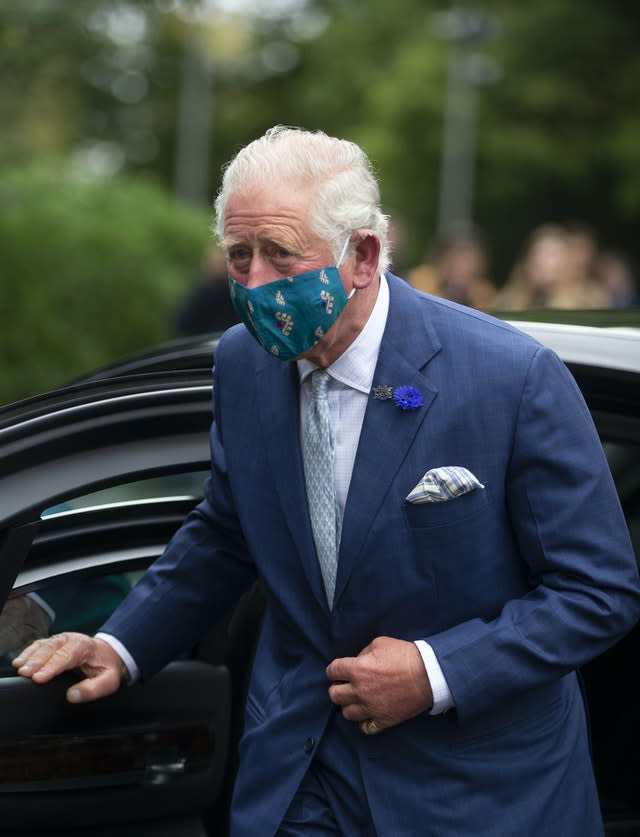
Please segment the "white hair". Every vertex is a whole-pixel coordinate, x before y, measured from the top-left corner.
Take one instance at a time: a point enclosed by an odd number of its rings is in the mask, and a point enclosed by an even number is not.
[[[379,188],[369,160],[361,148],[353,142],[332,137],[321,131],[313,132],[285,126],[275,126],[240,150],[225,168],[221,187],[215,201],[216,218],[215,231],[221,240],[224,236],[225,210],[230,196],[257,184],[271,184],[275,190],[282,181],[303,188],[311,187],[311,204],[309,208],[309,222],[312,230],[328,243],[336,260],[348,235],[355,230],[369,230],[379,238],[381,246],[378,268],[383,271],[388,268],[390,259],[388,232],[388,217],[381,212]]]

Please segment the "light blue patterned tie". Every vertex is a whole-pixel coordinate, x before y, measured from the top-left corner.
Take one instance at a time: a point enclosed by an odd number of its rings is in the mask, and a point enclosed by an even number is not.
[[[337,526],[336,499],[333,462],[334,454],[329,408],[327,394],[329,375],[326,370],[318,369],[311,374],[312,392],[312,399],[305,419],[303,433],[303,454],[308,504],[317,553],[329,605],[332,607],[335,587],[339,530]]]

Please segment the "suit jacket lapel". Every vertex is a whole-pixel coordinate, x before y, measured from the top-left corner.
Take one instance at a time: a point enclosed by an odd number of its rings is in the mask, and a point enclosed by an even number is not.
[[[274,360],[265,354],[256,367],[259,418],[262,428],[262,435],[267,451],[275,487],[280,497],[283,512],[312,590],[318,601],[326,607],[327,603],[309,517],[300,441],[299,396],[299,382],[296,364]]]
[[[439,342],[416,300],[415,293],[404,281],[388,276],[390,291],[390,309],[374,378],[373,385],[413,386],[423,394],[424,405],[416,411],[403,411],[390,402],[370,398],[365,415],[344,515],[336,585],[335,603],[344,588],[365,542],[368,533],[394,478],[437,394],[437,388],[430,383],[424,369],[440,348]],[[300,441],[299,398],[298,372],[295,363],[283,363],[263,354],[256,365],[258,404],[258,415],[276,489],[280,497],[284,515],[314,596],[323,607],[328,607],[317,557],[308,510]],[[409,346],[406,334],[412,335]]]
[[[365,542],[367,535],[396,475],[438,392],[437,388],[429,382],[425,368],[429,362],[440,349],[440,345],[430,325],[422,313],[422,306],[417,306],[413,290],[396,285],[402,281],[390,277],[390,310],[372,386],[410,386],[420,391],[424,400],[423,406],[417,410],[403,411],[388,400],[378,400],[371,396],[366,410],[344,515],[336,588],[335,602],[346,584]],[[412,336],[407,343],[407,334]]]

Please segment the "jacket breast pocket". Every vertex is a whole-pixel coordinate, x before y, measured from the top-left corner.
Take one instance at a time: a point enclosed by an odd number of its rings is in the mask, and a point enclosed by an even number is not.
[[[427,502],[419,504],[404,502],[403,509],[408,526],[415,529],[430,529],[457,525],[470,518],[489,513],[488,491],[484,489],[477,489],[468,493],[443,502]]]

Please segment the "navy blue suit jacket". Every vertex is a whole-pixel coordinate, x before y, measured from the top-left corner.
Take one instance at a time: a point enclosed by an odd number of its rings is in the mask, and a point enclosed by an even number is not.
[[[327,606],[307,509],[300,444],[297,366],[271,358],[240,325],[225,334],[217,350],[211,475],[204,498],[162,556],[104,628],[124,642],[147,678],[188,645],[259,575],[265,584],[268,604],[250,687],[234,807],[234,835],[274,834],[311,759],[304,742],[321,739],[332,711],[324,667],[336,657],[355,655],[378,635],[430,641],[452,692],[456,708],[441,716],[422,715],[374,737],[353,735],[378,835],[398,837],[427,833],[437,835],[590,837],[601,833],[582,705],[574,670],[620,638],[638,620],[640,601],[636,563],[605,457],[588,411],[571,375],[553,353],[513,328],[484,314],[415,292],[403,281],[389,275],[390,308],[373,385],[413,386],[424,395],[424,407],[410,412],[371,397],[366,412],[344,516],[334,609]],[[410,505],[404,499],[428,469],[450,465],[466,466],[485,487],[448,502]]]

